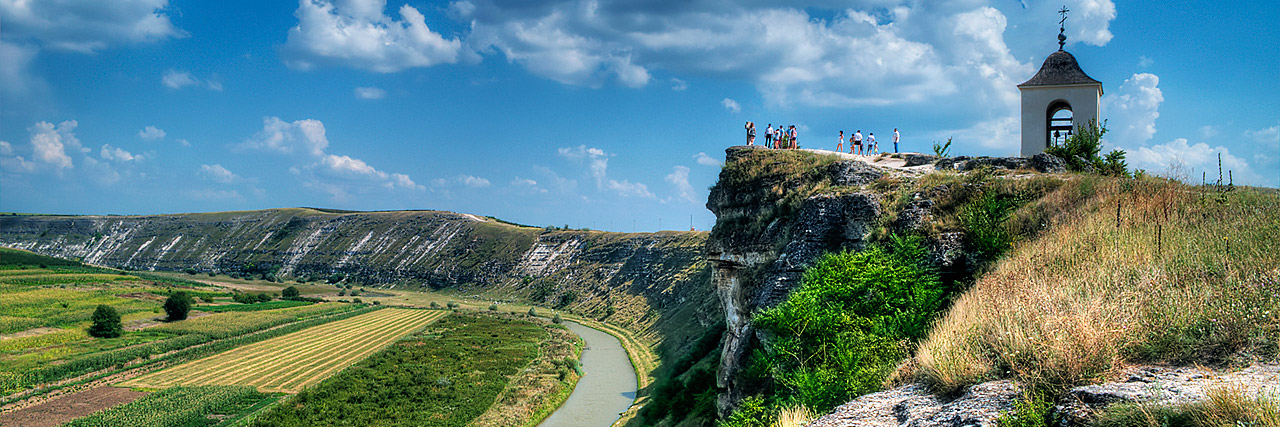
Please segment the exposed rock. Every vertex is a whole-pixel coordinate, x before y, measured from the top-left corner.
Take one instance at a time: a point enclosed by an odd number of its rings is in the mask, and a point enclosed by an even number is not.
[[[1256,395],[1262,392],[1274,395],[1280,392],[1280,364],[1256,364],[1243,370],[1227,374],[1221,374],[1198,367],[1180,367],[1176,368],[1149,366],[1132,367],[1122,373],[1123,381],[1077,387],[1070,390],[1054,409],[1062,419],[1062,426],[1082,426],[1088,424],[1096,412],[1116,403],[1146,403],[1154,405],[1182,405],[1206,400],[1208,392],[1216,388],[1224,388],[1250,395]]]
[[[942,170],[951,169],[964,171],[968,171],[980,168],[984,166],[1011,170],[1024,169],[1028,169],[1031,164],[1030,159],[1021,157],[980,157],[959,156],[955,157],[940,159],[936,164],[937,169]]]
[[[921,193],[912,194],[912,200],[898,215],[895,221],[894,226],[895,230],[899,232],[918,230],[926,223],[929,217],[929,211],[935,204],[932,199],[923,198]]]
[[[1005,411],[1012,409],[1013,403],[1023,395],[1022,387],[1016,383],[1008,380],[982,383],[972,386],[959,397],[953,400],[945,400],[928,392],[922,385],[912,384],[862,396],[846,404],[836,408],[833,412],[810,423],[808,427],[826,427],[849,426],[871,427],[978,426],[995,426],[997,418]]]
[[[1040,153],[1033,156],[1030,163],[1031,167],[1040,172],[1045,173],[1062,173],[1066,172],[1066,166],[1064,160],[1058,157],[1045,153]]]
[[[833,163],[829,168],[829,172],[832,182],[836,185],[843,186],[862,185],[870,183],[882,177],[883,173],[872,166],[864,162],[855,160],[846,160]]]
[[[935,155],[930,155],[909,153],[903,155],[905,163],[904,166],[909,167],[918,166],[935,163],[941,158]]]

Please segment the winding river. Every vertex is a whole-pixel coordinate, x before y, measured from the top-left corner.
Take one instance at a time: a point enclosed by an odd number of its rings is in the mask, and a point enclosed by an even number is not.
[[[637,383],[633,367],[619,340],[604,332],[573,322],[565,321],[565,325],[584,340],[586,345],[581,358],[584,374],[565,403],[542,423],[539,427],[608,427],[620,418],[620,414],[628,409],[636,397]]]

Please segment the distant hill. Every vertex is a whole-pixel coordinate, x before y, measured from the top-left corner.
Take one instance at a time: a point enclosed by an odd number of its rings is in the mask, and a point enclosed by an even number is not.
[[[137,216],[0,215],[0,245],[115,268],[219,273],[307,281],[319,280],[340,281],[365,287],[449,289],[483,298],[529,300],[595,318],[601,318],[678,343],[723,319],[713,291],[707,285],[711,273],[702,256],[707,232],[622,233],[526,227],[479,216],[440,211],[357,212],[303,208],[288,208],[253,211]]]

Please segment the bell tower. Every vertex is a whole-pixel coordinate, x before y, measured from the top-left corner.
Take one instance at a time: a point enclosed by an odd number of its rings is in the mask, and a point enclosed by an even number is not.
[[[1036,74],[1029,80],[1017,86],[1021,94],[1021,156],[1029,157],[1042,152],[1048,147],[1062,144],[1080,127],[1088,126],[1090,120],[1099,121],[1100,98],[1103,93],[1102,83],[1090,77],[1081,69],[1074,56],[1065,51],[1065,22],[1068,9],[1064,6],[1059,12],[1062,16],[1058,38],[1059,50],[1050,54]]]

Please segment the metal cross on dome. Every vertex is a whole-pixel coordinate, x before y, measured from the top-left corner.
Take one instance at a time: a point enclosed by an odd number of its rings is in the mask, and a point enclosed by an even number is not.
[[[1058,12],[1062,17],[1060,21],[1060,33],[1058,37],[1059,42],[1060,46],[1060,51],[1064,49],[1066,37],[1064,33],[1065,31],[1065,22],[1067,18],[1067,13],[1071,11],[1064,5]]]

